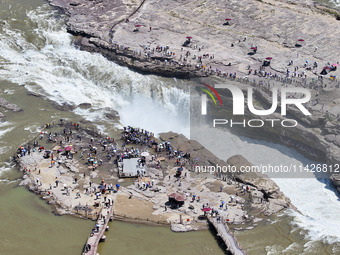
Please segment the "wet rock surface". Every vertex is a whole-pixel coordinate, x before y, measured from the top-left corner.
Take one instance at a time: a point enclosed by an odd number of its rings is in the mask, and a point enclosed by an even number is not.
[[[0,107],[5,108],[3,109],[9,110],[14,112],[18,112],[23,110],[20,108],[15,104],[9,102],[5,99],[1,97],[0,98]]]

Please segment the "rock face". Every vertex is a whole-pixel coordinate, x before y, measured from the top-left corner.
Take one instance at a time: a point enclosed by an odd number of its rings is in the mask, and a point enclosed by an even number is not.
[[[88,109],[92,107],[91,103],[82,103],[78,105],[79,108],[84,109]]]
[[[196,226],[193,224],[183,225],[185,224],[171,224],[171,230],[174,232],[186,232],[199,230],[204,229],[208,226],[201,227],[203,226]]]
[[[330,134],[325,136],[325,140],[328,142],[333,142],[335,139],[335,135],[334,134]]]
[[[255,187],[262,192],[263,192],[264,196],[268,198],[274,198],[276,199],[283,196],[283,194],[278,187],[275,182],[270,179],[269,178],[269,177],[259,173],[244,173],[240,172],[240,167],[243,166],[251,166],[253,165],[242,156],[240,155],[235,155],[227,159],[227,163],[232,166],[236,166],[238,172],[237,173],[235,178],[239,181],[248,185]]]
[[[286,208],[290,207],[295,209],[294,205],[290,204],[290,199],[286,197],[274,181],[271,180],[268,176],[258,173],[246,173],[238,172],[235,178],[236,180],[249,186],[255,187],[258,191],[262,192],[264,198],[268,200],[268,204],[267,211],[264,213],[267,215],[278,212]],[[241,166],[251,166],[252,164],[248,161],[241,155],[237,155],[230,157],[226,162],[231,165],[236,167],[239,172]]]
[[[226,162],[217,158],[216,156],[206,149],[199,143],[197,141],[189,140],[182,135],[172,132],[166,133],[160,133],[160,139],[164,141],[170,141],[174,147],[184,151],[190,151],[192,159],[198,157],[199,161],[197,164],[204,165],[213,165],[226,166],[228,165],[237,167],[237,172],[235,178],[238,182],[243,183],[250,186],[255,188],[263,194],[261,197],[268,200],[270,209],[267,213],[270,214],[269,211],[277,212],[285,208],[291,207],[295,208],[291,204],[289,199],[282,193],[276,183],[269,178],[269,177],[259,173],[242,173],[239,171],[241,166],[253,166],[247,159],[240,155],[236,155],[229,158]],[[229,173],[227,177],[232,177]]]
[[[61,111],[72,111],[77,107],[73,105],[67,103],[59,104],[53,101],[50,101],[53,106],[57,109]]]
[[[216,67],[225,72],[235,71],[246,72],[246,67],[250,64],[261,62],[268,56],[272,56],[276,60],[271,63],[272,70],[284,71],[289,60],[288,56],[295,55],[297,38],[302,38],[309,44],[299,48],[299,52],[312,62],[321,59],[334,59],[334,52],[340,52],[340,46],[335,39],[339,37],[340,23],[336,22],[335,16],[324,10],[315,8],[312,0],[285,1],[269,0],[260,1],[250,0],[238,0],[222,1],[216,0],[200,2],[194,0],[184,1],[169,0],[165,6],[162,0],[105,0],[97,1],[77,0],[73,1],[61,0],[47,0],[51,5],[59,7],[68,15],[67,26],[69,32],[84,37],[78,42],[87,50],[98,51],[120,63],[142,71],[174,76],[204,76],[206,70],[197,72],[196,66],[200,61],[192,56],[185,61],[183,60],[186,49],[192,50],[194,45],[198,46],[195,55],[201,54],[197,50],[203,48],[203,52],[214,56],[202,58],[202,65]],[[173,53],[166,55],[153,53],[147,58],[144,51],[145,46],[150,47],[158,46],[169,46],[169,51]],[[318,42],[318,46],[327,45],[331,50],[319,50],[314,53],[314,42]],[[248,54],[255,41],[259,51],[254,55]],[[164,60],[180,62],[177,66],[165,65]],[[182,48],[187,36],[191,36],[189,47]],[[230,24],[225,24],[225,18],[231,18]],[[298,19],[300,30],[294,29]],[[163,65],[156,64],[157,60],[163,62]],[[323,30],[323,26],[327,26],[328,30]]]
[[[115,111],[111,110],[111,112],[107,113],[106,112],[106,117],[109,119],[114,120],[118,120],[120,119],[120,115],[119,115],[118,111]]]
[[[235,179],[242,183],[255,187],[264,194],[264,197],[274,199],[286,199],[275,182],[271,180],[268,176],[258,173],[249,173],[251,172],[243,173],[239,170],[241,166],[253,166],[250,162],[241,155],[235,155],[227,159],[227,163],[232,166],[235,166],[238,172],[237,171]],[[286,205],[287,208],[287,202]]]
[[[1,96],[0,99],[0,107],[4,108],[11,111],[16,112],[22,111],[22,109],[18,107],[18,106],[14,104],[9,102],[3,98]]]
[[[340,174],[333,174],[330,179],[331,179],[332,182],[335,187],[336,187],[339,192],[340,192]]]
[[[191,156],[191,158],[198,158],[199,160],[198,164],[207,165],[225,165],[224,161],[219,159],[213,154],[203,146],[201,144],[194,140],[189,140],[184,136],[182,134],[178,134],[173,132],[170,132],[166,133],[161,133],[159,134],[159,138],[163,141],[170,141],[173,147],[178,149],[182,151],[189,152]]]

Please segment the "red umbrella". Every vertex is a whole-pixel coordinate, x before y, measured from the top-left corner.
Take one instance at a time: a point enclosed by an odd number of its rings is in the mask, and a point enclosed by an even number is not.
[[[267,57],[266,60],[272,60],[274,58],[270,57]]]
[[[231,21],[233,19],[230,18],[228,18],[224,20],[228,21]]]
[[[72,150],[72,146],[68,146],[63,149],[66,151],[71,151]]]
[[[249,49],[253,50],[257,50],[257,47],[252,47]]]
[[[299,42],[304,42],[304,39],[298,39]]]
[[[192,39],[192,37],[190,36],[185,37],[188,39]]]
[[[136,27],[141,27],[143,25],[138,24],[136,25],[134,26]]]
[[[213,210],[210,208],[203,208],[202,211],[205,212]]]
[[[185,201],[185,197],[177,193],[170,193],[172,194],[168,195],[169,197],[174,199],[179,202],[183,202]]]
[[[322,69],[332,69],[328,66],[327,66]]]

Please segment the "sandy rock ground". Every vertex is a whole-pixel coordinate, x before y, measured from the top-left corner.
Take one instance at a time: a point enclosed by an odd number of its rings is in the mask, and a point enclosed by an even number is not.
[[[188,160],[183,162],[183,170],[180,177],[176,177],[178,166],[175,158],[168,159],[163,152],[155,153],[153,149],[149,149],[150,154],[147,158],[148,175],[144,181],[152,183],[149,188],[144,187],[141,180],[135,179],[118,179],[116,165],[111,161],[105,161],[95,169],[89,168],[86,160],[82,159],[79,153],[86,154],[89,150],[84,145],[91,140],[97,147],[103,137],[85,134],[84,129],[73,126],[71,135],[68,130],[65,135],[61,132],[55,137],[59,141],[68,137],[68,144],[72,144],[73,148],[79,150],[71,159],[62,152],[58,153],[54,152],[54,164],[50,158],[44,158],[44,150],[52,150],[56,143],[45,144],[45,148],[40,153],[38,149],[17,157],[17,161],[24,173],[24,179],[21,184],[26,186],[31,190],[39,194],[50,203],[54,205],[58,214],[70,214],[82,217],[95,219],[108,201],[114,205],[114,214],[118,219],[161,224],[177,224],[173,230],[184,231],[200,229],[207,227],[202,210],[203,205],[218,210],[220,216],[230,220],[231,224],[242,224],[240,228],[252,226],[267,215],[270,215],[290,206],[290,202],[279,191],[278,187],[270,180],[262,184],[259,189],[249,181],[247,185],[238,182],[227,177],[193,172]],[[183,195],[185,199],[183,206],[178,207],[168,201],[170,193],[177,193]],[[94,188],[98,188],[102,181],[108,185],[113,185],[112,189],[97,197]],[[59,130],[72,128],[72,126],[66,126],[54,125],[47,130],[52,133]],[[103,158],[107,151],[97,149],[96,158]],[[162,134],[163,137],[172,136],[182,139],[177,133]],[[268,190],[273,194],[277,192],[281,195],[269,195],[263,191]],[[175,144],[180,144],[179,140],[169,140]],[[185,223],[185,227],[179,227],[180,222]],[[120,183],[120,189],[116,188],[116,183]],[[151,153],[156,157],[153,161]],[[44,141],[39,141],[40,146]],[[158,158],[164,158],[158,162]],[[217,160],[212,158],[211,161]]]
[[[340,46],[337,41],[340,31],[340,23],[329,13],[314,7],[314,2],[309,0],[287,1],[264,0],[260,1],[253,0],[205,1],[167,1],[167,5],[158,0],[93,1],[77,0],[72,1],[58,0],[48,0],[53,5],[59,6],[69,13],[68,25],[69,30],[79,34],[85,34],[101,40],[105,43],[122,45],[138,52],[142,51],[144,56],[144,47],[154,48],[158,46],[169,47],[168,51],[172,53],[171,58],[182,63],[186,52],[190,52],[187,62],[194,66],[198,63],[197,57],[204,54],[209,54],[208,58],[203,58],[202,65],[228,73],[238,72],[247,73],[249,64],[253,70],[258,68],[266,57],[272,57],[271,66],[273,72],[278,71],[285,72],[295,66],[302,66],[307,59],[311,64],[315,61],[319,62],[319,72],[327,62],[336,63],[339,59]],[[192,37],[189,47],[182,46],[188,36]],[[258,50],[254,55],[249,54],[252,46],[257,46]],[[299,39],[303,39],[302,47],[295,47]],[[293,60],[295,65],[288,67],[289,60]],[[308,77],[316,77],[312,72],[308,72]],[[228,25],[224,25],[227,18],[231,19]],[[154,53],[155,56],[162,56],[162,53]]]

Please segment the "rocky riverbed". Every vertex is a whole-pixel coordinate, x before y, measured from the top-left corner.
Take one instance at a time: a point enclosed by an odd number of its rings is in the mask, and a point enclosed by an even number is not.
[[[109,204],[114,204],[114,214],[117,219],[160,224],[171,224],[174,231],[185,231],[203,229],[207,227],[202,209],[203,205],[218,211],[220,215],[227,219],[239,229],[243,229],[255,226],[257,222],[268,216],[291,206],[289,199],[285,197],[274,182],[264,176],[247,176],[237,172],[237,177],[219,174],[199,173],[194,171],[192,158],[199,158],[197,164],[205,164],[218,163],[226,165],[230,164],[238,167],[245,164],[250,164],[246,159],[239,155],[232,157],[225,162],[218,159],[198,143],[175,133],[165,133],[160,135],[160,140],[151,139],[153,144],[170,144],[179,156],[174,157],[164,149],[156,150],[144,144],[127,144],[120,136],[107,138],[100,135],[75,123],[66,123],[62,122],[57,124],[46,124],[46,128],[35,141],[30,141],[19,148],[16,160],[24,174],[24,179],[20,184],[26,186],[32,191],[37,193],[55,207],[55,214],[70,214],[80,217],[96,219],[102,208]],[[146,158],[147,175],[134,179],[118,178],[118,168],[116,162],[122,155],[130,154],[139,157],[142,152],[150,154]],[[183,205],[178,207],[169,202],[169,196],[172,192],[182,195],[184,199]],[[176,176],[179,165],[183,168],[182,175]],[[105,192],[99,192],[100,185],[106,185]],[[142,182],[151,183],[148,188]],[[183,156],[190,154],[190,158]]]
[[[14,112],[18,112],[23,110],[20,108],[15,104],[9,102],[5,99],[1,97],[0,98],[0,107],[6,110],[12,111]],[[1,112],[0,113],[0,119],[4,117],[6,116]]]
[[[291,114],[301,122],[296,131],[280,129],[266,130],[275,135],[280,135],[283,141],[288,142],[304,154],[308,151],[322,152],[319,157],[328,164],[337,164],[339,160],[339,95],[339,84],[336,77],[340,75],[337,67],[330,72],[331,64],[338,65],[340,47],[336,39],[340,30],[337,11],[317,5],[311,0],[288,1],[256,0],[228,1],[222,3],[218,1],[186,1],[186,3],[171,1],[166,5],[157,0],[123,1],[47,0],[51,5],[59,7],[68,17],[66,24],[69,32],[78,36],[76,42],[85,50],[99,52],[118,63],[143,72],[179,77],[198,77],[215,75],[226,78],[232,75],[259,84],[266,84],[270,87],[277,83],[308,87],[314,91],[310,106],[312,117],[306,118],[291,108]],[[340,174],[331,173],[333,184],[340,190]],[[272,58],[269,66],[263,68],[263,64],[267,57]],[[260,90],[257,96],[270,102]],[[321,76],[321,70],[327,71]]]
[[[79,0],[70,1],[60,0],[49,0],[50,4],[61,8],[68,15],[67,26],[69,32],[82,37],[78,42],[86,49],[101,52],[114,60],[139,70],[173,76],[204,76],[208,70],[219,70],[226,73],[236,72],[247,74],[249,64],[253,69],[258,68],[266,57],[272,57],[271,70],[285,72],[290,59],[294,59],[294,65],[303,65],[307,58],[311,64],[315,61],[337,61],[339,49],[337,39],[340,23],[336,19],[336,11],[318,7],[311,0],[287,1],[257,0],[227,1],[222,3],[218,1],[186,1],[186,3],[171,1],[164,5],[162,1],[152,0],[126,1],[116,0],[91,1]],[[296,45],[299,39],[304,40],[298,49]],[[257,50],[255,55],[250,48],[256,46]],[[188,44],[183,44],[187,39],[186,37],[190,38]],[[160,51],[156,50],[157,46],[162,47]],[[312,72],[308,72],[308,76],[313,76]],[[230,19],[226,25],[226,19]],[[299,29],[295,29],[298,23]],[[319,66],[320,72],[323,66]],[[322,29],[327,26],[327,30]]]

